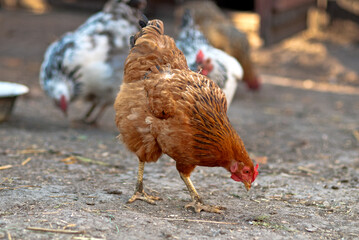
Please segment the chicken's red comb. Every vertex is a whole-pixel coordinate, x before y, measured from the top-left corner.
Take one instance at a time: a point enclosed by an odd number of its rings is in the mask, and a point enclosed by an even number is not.
[[[204,59],[204,55],[202,51],[203,50],[199,50],[196,56],[196,63],[202,63]]]
[[[244,81],[246,82],[247,86],[250,90],[255,91],[259,90],[261,86],[261,82],[259,78],[256,77],[255,79],[245,80]]]
[[[254,172],[252,182],[255,180],[258,174],[258,169],[259,165],[257,164],[254,169]]]

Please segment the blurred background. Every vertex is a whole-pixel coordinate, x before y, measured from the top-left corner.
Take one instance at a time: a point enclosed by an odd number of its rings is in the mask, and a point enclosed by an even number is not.
[[[359,0],[295,0],[291,1],[277,0],[253,0],[249,1],[215,1],[228,16],[239,30],[246,32],[252,49],[251,55],[260,74],[271,74],[298,79],[324,82],[332,84],[343,84],[355,86],[359,86],[359,24]],[[106,0],[0,0],[0,71],[4,80],[30,84],[37,83],[39,69],[47,46],[66,32],[74,30],[86,20],[92,14],[101,10]],[[184,1],[149,0],[144,13],[151,18],[157,17],[166,21],[166,33],[176,38],[177,25],[175,10]],[[31,90],[31,94],[37,94],[38,88],[34,86]]]

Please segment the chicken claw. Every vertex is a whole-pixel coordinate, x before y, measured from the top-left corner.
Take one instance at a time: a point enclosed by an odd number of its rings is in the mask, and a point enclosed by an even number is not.
[[[192,202],[186,205],[185,208],[193,208],[195,212],[200,213],[202,211],[208,212],[221,214],[223,211],[221,210],[226,210],[226,208],[225,207],[217,206],[207,205],[197,201],[192,201]]]
[[[143,191],[141,192],[137,192],[136,190],[136,193],[129,199],[127,203],[131,203],[135,201],[136,200],[141,200],[154,205],[156,204],[155,201],[160,200],[162,200],[162,198],[149,195]]]
[[[179,174],[186,185],[188,189],[192,199],[192,202],[186,205],[185,208],[192,208],[198,213],[202,211],[202,210],[207,212],[216,213],[222,213],[222,210],[225,210],[226,208],[219,206],[213,206],[204,204],[202,200],[198,194],[192,182],[189,177],[182,173]]]
[[[136,200],[141,200],[151,204],[156,204],[155,201],[158,200],[162,200],[162,198],[149,195],[148,194],[144,192],[143,183],[143,175],[145,162],[139,161],[138,175],[136,187],[134,195],[129,199],[127,203],[131,203],[135,201]]]

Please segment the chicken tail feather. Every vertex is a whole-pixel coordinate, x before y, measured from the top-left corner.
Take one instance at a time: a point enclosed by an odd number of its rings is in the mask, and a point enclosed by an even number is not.
[[[131,36],[130,39],[130,44],[131,48],[133,48],[135,44],[134,40],[134,36]]]
[[[149,21],[147,17],[143,14],[142,13],[142,18],[139,22],[139,23],[142,29],[143,27],[147,26],[147,25]],[[143,22],[144,24],[144,26],[143,25],[142,27],[140,22]]]
[[[125,64],[125,82],[131,82],[139,80],[145,77],[150,73],[157,69],[157,71],[166,68],[169,64],[172,69],[187,69],[187,63],[184,55],[176,46],[174,41],[171,37],[164,35],[164,31],[163,22],[159,20],[153,20],[146,22],[146,18],[145,20],[140,20],[139,23],[142,29],[132,37],[130,39],[130,43],[132,48]]]

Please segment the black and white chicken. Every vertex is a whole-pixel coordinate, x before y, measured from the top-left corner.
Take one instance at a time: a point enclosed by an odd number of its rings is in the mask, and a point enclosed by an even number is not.
[[[226,96],[228,105],[230,105],[236,90],[238,82],[242,80],[243,74],[243,69],[237,60],[223,51],[211,46],[205,37],[195,25],[192,17],[189,9],[187,9],[184,14],[182,20],[182,25],[176,43],[177,47],[184,53],[189,67],[193,71],[201,71],[202,74],[207,76],[217,84],[222,89]]]
[[[142,11],[146,5],[146,0],[111,0],[105,4],[103,10],[91,16],[85,23],[78,27],[75,31],[66,33],[57,41],[51,44],[46,51],[40,72],[40,84],[46,94],[54,100],[56,105],[67,115],[68,106],[73,100],[80,99],[90,102],[91,106],[84,116],[82,120],[87,123],[95,123],[103,113],[107,106],[112,105],[116,96],[123,77],[124,62],[129,52],[129,38],[139,30],[138,22],[142,15]],[[100,107],[98,113],[90,120],[89,120],[96,107]]]

